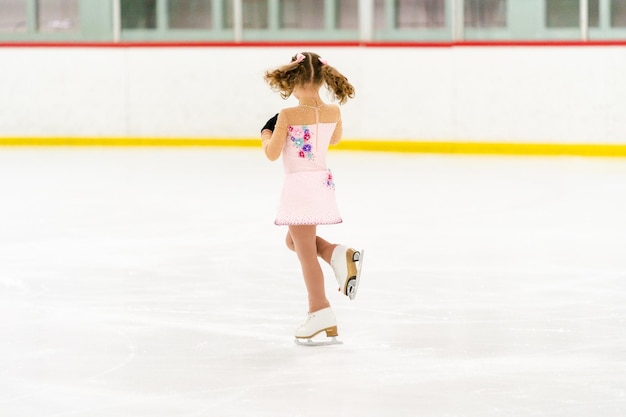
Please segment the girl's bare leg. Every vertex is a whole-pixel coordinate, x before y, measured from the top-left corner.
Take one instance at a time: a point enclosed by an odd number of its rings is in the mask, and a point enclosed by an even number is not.
[[[329,242],[318,236],[316,236],[316,247],[317,255],[323,259],[326,263],[330,264],[331,257],[334,249],[337,245]],[[289,230],[286,236],[286,245],[290,250],[295,251],[294,243]]]
[[[341,245],[333,244],[316,235],[315,240],[317,255],[329,264],[333,269],[339,287],[339,291],[353,299],[355,298],[359,282],[362,257],[362,253],[351,248]],[[286,244],[291,250],[295,250],[295,248],[291,231],[287,231]]]
[[[303,275],[308,294],[309,310],[310,313],[315,312],[330,306],[330,304],[326,297],[323,272],[319,263],[318,256],[319,251],[315,225],[290,225],[287,240],[287,246],[296,252],[301,265]],[[329,250],[324,244],[333,246],[322,239],[322,248],[325,253],[329,251],[332,255],[332,246]]]

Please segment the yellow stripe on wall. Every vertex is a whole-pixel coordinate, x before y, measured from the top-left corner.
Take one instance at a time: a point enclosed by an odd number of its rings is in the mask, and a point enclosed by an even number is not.
[[[503,155],[559,155],[582,156],[626,157],[626,144],[564,144],[485,142],[435,142],[411,141],[343,140],[340,144],[331,148],[336,150],[408,153],[472,154]],[[0,139],[0,146],[102,146],[125,147],[151,147],[155,146],[174,147],[260,147],[260,140],[256,138],[244,138],[240,139],[226,138],[132,138],[110,137],[9,137]]]
[[[195,146],[212,147],[260,147],[260,139],[254,139],[211,138],[157,138],[153,137],[139,138],[104,137],[14,137],[12,138],[0,138],[0,146],[102,146],[125,147],[148,147],[153,146],[176,147],[191,147]]]
[[[504,143],[482,142],[428,142],[406,141],[343,141],[337,147],[338,149],[367,151],[413,153],[473,154],[504,155],[553,155],[626,157],[626,144],[553,144],[531,143]]]

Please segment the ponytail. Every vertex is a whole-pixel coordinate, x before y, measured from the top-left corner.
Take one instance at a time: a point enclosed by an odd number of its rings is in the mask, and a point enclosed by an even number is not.
[[[272,89],[279,92],[283,100],[290,96],[297,85],[305,85],[310,84],[317,85],[326,84],[333,96],[340,104],[344,104],[348,98],[353,98],[355,94],[354,87],[349,83],[347,78],[318,55],[318,54],[311,52],[303,52],[293,56],[290,63],[282,66],[272,71],[266,71],[264,78]]]
[[[355,94],[355,89],[345,76],[332,66],[326,64],[322,66],[321,70],[324,82],[333,95],[333,98],[337,100],[340,104],[344,104],[349,98],[354,98]]]

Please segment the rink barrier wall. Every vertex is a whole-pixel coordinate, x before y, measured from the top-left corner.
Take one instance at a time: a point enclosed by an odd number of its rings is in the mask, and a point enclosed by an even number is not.
[[[0,43],[0,79],[4,80],[0,117],[0,146],[260,146],[257,137],[260,126],[280,108],[296,103],[283,101],[262,82],[263,72],[274,63],[279,63],[299,50],[316,50],[350,78],[357,88],[357,100],[350,101],[342,110],[346,138],[337,149],[345,150],[444,153],[614,156],[626,156],[626,124],[622,121],[626,110],[626,41],[470,41],[419,43],[404,42],[382,43],[337,42],[153,43]],[[393,76],[380,78],[393,67]],[[245,98],[236,91],[246,91]]]
[[[505,143],[459,142],[380,141],[366,140],[354,140],[344,139],[338,145],[332,146],[330,150],[346,151],[452,154],[505,155],[550,156],[618,157],[626,157],[626,145],[578,144]],[[62,138],[45,138],[0,138],[0,146],[15,147],[77,146],[88,147],[213,147],[260,148],[260,138],[240,139],[216,138]]]

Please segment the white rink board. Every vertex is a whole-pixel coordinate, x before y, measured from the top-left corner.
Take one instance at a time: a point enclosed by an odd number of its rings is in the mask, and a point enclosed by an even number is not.
[[[266,120],[284,106],[296,104],[292,99],[286,103],[263,83],[263,72],[290,60],[290,56],[302,49],[314,49],[345,74],[356,86],[357,98],[344,107],[345,137],[350,139],[433,141],[461,141],[614,144],[626,144],[626,124],[622,122],[626,109],[626,54],[621,46],[516,47],[443,47],[435,48],[299,47],[87,48],[0,48],[0,79],[4,85],[0,101],[0,137],[18,136],[53,137],[158,137],[245,138],[256,137]]]

